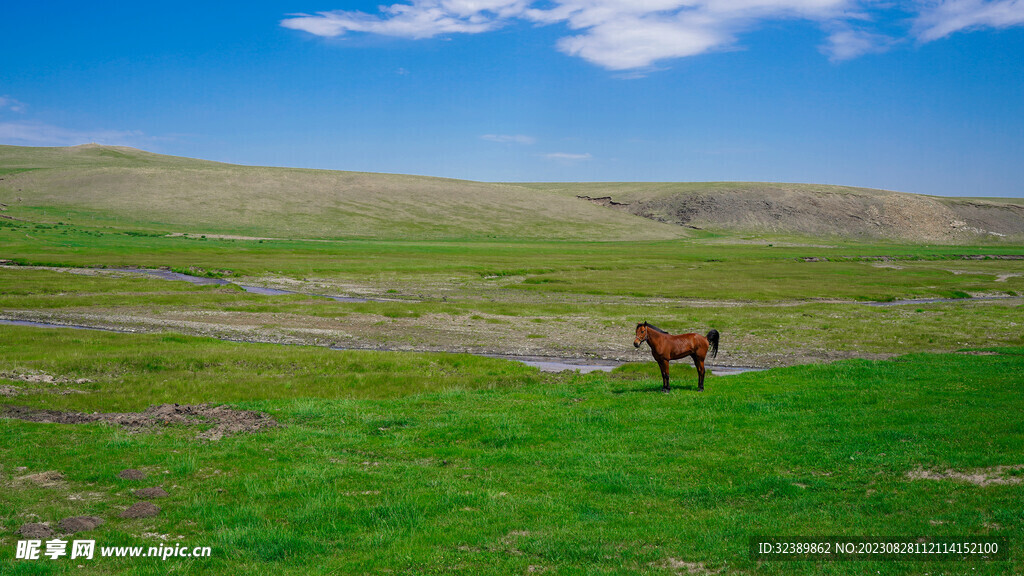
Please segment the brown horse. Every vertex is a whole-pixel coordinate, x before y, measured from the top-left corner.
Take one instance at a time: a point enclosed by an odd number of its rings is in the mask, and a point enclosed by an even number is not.
[[[704,362],[709,350],[713,358],[717,357],[719,338],[719,332],[714,329],[710,330],[706,336],[694,333],[678,335],[672,335],[646,322],[637,324],[634,346],[638,348],[645,340],[649,345],[653,356],[660,368],[663,380],[663,392],[669,392],[669,362],[676,359],[683,358],[688,356],[692,358],[697,369],[699,378],[698,385],[698,391],[703,391],[705,372]]]

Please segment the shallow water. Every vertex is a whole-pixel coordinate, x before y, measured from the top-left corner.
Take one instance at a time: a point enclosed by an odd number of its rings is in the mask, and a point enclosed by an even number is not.
[[[116,271],[142,274],[156,277],[167,280],[185,281],[198,285],[236,285],[250,293],[266,295],[301,295],[327,298],[341,302],[361,303],[371,301],[384,301],[380,300],[354,297],[335,296],[244,285],[226,279],[202,277],[160,269],[134,268],[108,268]],[[1013,296],[981,296],[966,298],[945,298],[905,299],[889,301],[851,301],[838,303],[858,304],[881,307],[919,304],[950,303],[986,300],[1000,300],[1017,298]],[[546,363],[542,358],[538,360],[521,360],[527,363],[531,362]],[[599,366],[586,371],[601,370]],[[577,364],[568,363],[569,369]]]
[[[174,281],[184,281],[199,285],[235,285],[250,293],[265,295],[301,295],[327,298],[341,302],[363,303],[370,301],[364,298],[324,295],[239,284],[226,279],[195,276],[166,270],[156,269],[130,268],[110,268],[119,272],[136,273]]]
[[[533,356],[515,355],[503,355],[485,354],[482,356],[520,362],[530,366],[536,367],[545,372],[559,372],[567,370],[577,370],[582,373],[601,371],[609,372],[625,363],[620,361],[608,360]]]
[[[549,372],[559,372],[567,370],[577,370],[582,373],[601,371],[609,372],[627,363],[622,361],[598,359],[531,356],[513,355],[488,355],[483,356],[501,359],[517,361],[538,368],[542,371]],[[714,376],[726,376],[765,370],[762,368],[708,364],[707,368]]]
[[[567,370],[576,370],[584,374],[596,371],[602,371],[609,372],[627,362],[597,359],[513,355],[473,354],[479,356],[514,361],[538,368],[545,372],[559,372]],[[134,332],[128,329],[119,329],[67,324],[60,324],[23,320],[0,319],[0,325],[11,325],[44,328],[64,328],[118,332]],[[728,376],[747,372],[764,370],[763,368],[732,366],[707,366],[714,376]],[[224,341],[243,342],[235,339],[217,338]],[[333,347],[329,349],[342,351],[349,349],[337,347]]]
[[[860,302],[859,303],[870,306],[891,306],[940,303],[953,303],[962,302],[998,300],[1012,299],[1017,297],[1011,296],[977,296],[979,297],[957,298],[941,298],[919,299],[910,299],[887,301],[882,301]]]
[[[91,330],[117,332],[130,332],[130,330],[121,330],[110,328],[97,327],[80,325],[66,324],[57,324],[41,322],[22,320],[0,319],[0,324],[5,325],[10,325],[34,327],[45,328],[66,328],[84,330]]]

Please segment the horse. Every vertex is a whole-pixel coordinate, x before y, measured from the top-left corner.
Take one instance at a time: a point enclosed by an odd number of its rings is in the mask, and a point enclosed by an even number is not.
[[[659,366],[663,380],[663,389],[666,393],[670,391],[669,378],[669,361],[690,356],[693,360],[698,372],[698,391],[703,391],[705,374],[704,361],[710,349],[712,358],[716,358],[719,344],[719,332],[713,328],[705,336],[695,333],[672,335],[646,322],[637,324],[634,345],[637,349],[645,340],[650,347],[652,355]]]

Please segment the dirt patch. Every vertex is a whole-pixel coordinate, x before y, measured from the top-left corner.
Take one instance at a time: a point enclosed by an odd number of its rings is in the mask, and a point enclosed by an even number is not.
[[[669,557],[664,562],[651,565],[653,566],[675,570],[680,573],[684,573],[694,575],[709,575],[718,573],[722,570],[710,570],[701,562],[690,562]]]
[[[63,519],[59,523],[59,527],[63,533],[74,533],[92,530],[105,523],[103,519],[95,516],[82,516]]]
[[[30,539],[49,539],[53,534],[53,530],[45,524],[39,523],[28,523],[21,526],[18,532],[23,538]]]
[[[0,397],[12,397],[28,393],[25,389],[18,387],[7,385],[0,385]]]
[[[9,371],[0,371],[0,378],[4,378],[10,380],[32,383],[53,384],[53,385],[73,383],[78,384],[91,383],[91,380],[84,378],[79,378],[75,379],[62,376],[56,376],[42,372],[33,371],[24,373]]]
[[[65,479],[64,475],[58,471],[46,471],[38,473],[14,478],[15,482],[27,482],[35,484],[42,487],[51,487],[61,485]]]
[[[120,472],[119,475],[120,478],[130,480],[144,480],[147,476],[146,472],[140,470],[134,469],[127,469]]]
[[[615,201],[609,196],[598,197],[594,198],[584,195],[577,195],[577,198],[583,199],[600,206],[614,208],[624,209],[630,204]]]
[[[82,384],[91,383],[91,380],[84,378],[75,379],[61,376],[56,376],[38,371],[21,372],[11,371],[0,371],[0,378],[15,381],[36,384],[43,384],[52,386],[52,388],[31,388],[0,384],[0,397],[11,397],[34,394],[57,394],[62,395],[84,393],[84,391],[58,387],[67,384]]]
[[[141,518],[146,518],[155,516],[160,513],[160,508],[149,502],[144,501],[134,504],[119,515],[122,518],[132,519]]]
[[[929,480],[938,481],[949,480],[968,483],[983,487],[991,485],[1014,485],[1024,483],[1024,477],[1009,474],[1013,472],[1024,470],[1024,464],[1016,466],[998,466],[973,470],[969,472],[965,472],[948,469],[941,472],[920,469],[906,473],[907,478],[914,480]]]
[[[76,424],[103,422],[120,425],[131,432],[139,432],[166,425],[204,425],[213,424],[212,428],[197,435],[200,439],[217,440],[227,435],[254,432],[277,425],[276,421],[269,416],[260,412],[237,410],[224,406],[163,404],[147,408],[144,412],[134,413],[98,413],[88,414],[77,412],[65,412],[16,406],[7,406],[0,409],[0,417],[14,418],[26,421],[45,423]]]
[[[815,237],[873,238],[897,239],[910,242],[963,244],[1019,237],[1024,233],[1024,209],[1017,205],[996,201],[964,201],[960,199],[945,199],[877,190],[830,186],[771,183],[645,185],[642,189],[620,184],[607,187],[589,185],[590,197],[580,197],[600,206],[621,210],[655,221],[693,228],[722,229],[750,233],[792,234]]]
[[[54,394],[59,395],[82,394],[87,393],[80,390],[70,389],[52,389],[30,388],[26,388],[7,385],[0,385],[0,397],[12,397],[24,395],[39,394]]]
[[[135,496],[141,499],[148,500],[148,499],[163,498],[170,495],[162,488],[158,487],[152,487],[150,488],[145,488],[134,491]]]

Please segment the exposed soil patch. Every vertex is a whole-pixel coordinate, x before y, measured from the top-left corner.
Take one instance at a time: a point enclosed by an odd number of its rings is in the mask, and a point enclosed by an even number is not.
[[[669,557],[662,563],[651,565],[674,570],[681,574],[700,575],[709,575],[718,573],[722,570],[710,570],[701,562],[691,562]]]
[[[87,393],[80,390],[70,389],[55,389],[27,388],[0,384],[0,397],[11,397],[34,394],[54,394],[59,395],[82,394]]]
[[[143,471],[135,469],[127,469],[120,472],[119,475],[120,478],[130,480],[142,480],[146,478],[147,474]]]
[[[14,478],[15,482],[28,482],[43,487],[50,487],[57,486],[63,483],[65,479],[64,475],[58,471],[46,471],[38,473]]]
[[[90,383],[91,380],[84,378],[74,379],[62,376],[55,376],[41,372],[35,371],[24,373],[9,371],[0,371],[0,378],[4,378],[9,380],[20,381],[31,383],[54,384],[54,385],[71,383],[78,384]]]
[[[1011,475],[1012,472],[1024,470],[1024,464],[1015,466],[1000,466],[978,469],[968,472],[963,472],[950,469],[940,472],[920,469],[906,473],[907,478],[914,480],[931,480],[936,481],[949,480],[970,483],[978,486],[1001,485],[1014,485],[1024,483],[1024,477]]]
[[[150,488],[145,488],[134,491],[134,495],[139,498],[146,500],[150,499],[163,498],[170,495],[162,488],[158,487],[152,487]]]
[[[30,539],[49,539],[53,534],[53,530],[45,524],[39,523],[28,523],[21,526],[18,532],[23,538]]]
[[[59,523],[59,527],[63,533],[74,533],[92,530],[105,523],[102,518],[93,516],[82,516],[63,519]]]
[[[95,413],[91,414],[27,408],[19,406],[6,406],[0,409],[0,417],[14,418],[26,421],[47,423],[78,424],[97,422],[105,422],[119,425],[132,432],[148,430],[159,426],[172,424],[189,425],[204,425],[213,424],[212,428],[197,435],[200,439],[218,440],[224,436],[237,433],[249,433],[277,425],[276,421],[261,412],[236,410],[225,406],[164,404],[150,407],[139,413]]]
[[[27,393],[25,389],[18,387],[7,385],[0,385],[0,397],[12,397]]]
[[[139,502],[133,505],[119,515],[122,518],[134,519],[137,518],[146,518],[155,516],[160,513],[160,508],[149,502]]]
[[[960,244],[1020,237],[1024,232],[1024,208],[1013,203],[990,200],[945,199],[877,190],[831,186],[761,183],[672,184],[659,186],[620,184],[604,186],[595,184],[584,185],[591,194],[576,196],[598,205],[621,210],[655,221],[688,227],[820,237],[884,238],[927,243],[936,242]]]
[[[61,395],[85,393],[79,390],[58,387],[69,383],[80,384],[91,383],[91,380],[84,378],[73,379],[67,377],[50,375],[39,371],[20,372],[10,371],[0,371],[0,378],[20,382],[49,385],[53,387],[42,388],[34,387],[22,387],[5,384],[0,384],[0,397],[12,397],[33,394],[56,394]]]
[[[616,202],[609,196],[598,197],[594,198],[584,195],[577,195],[577,198],[583,199],[600,206],[609,207],[620,207],[624,208],[630,204],[628,203]]]

